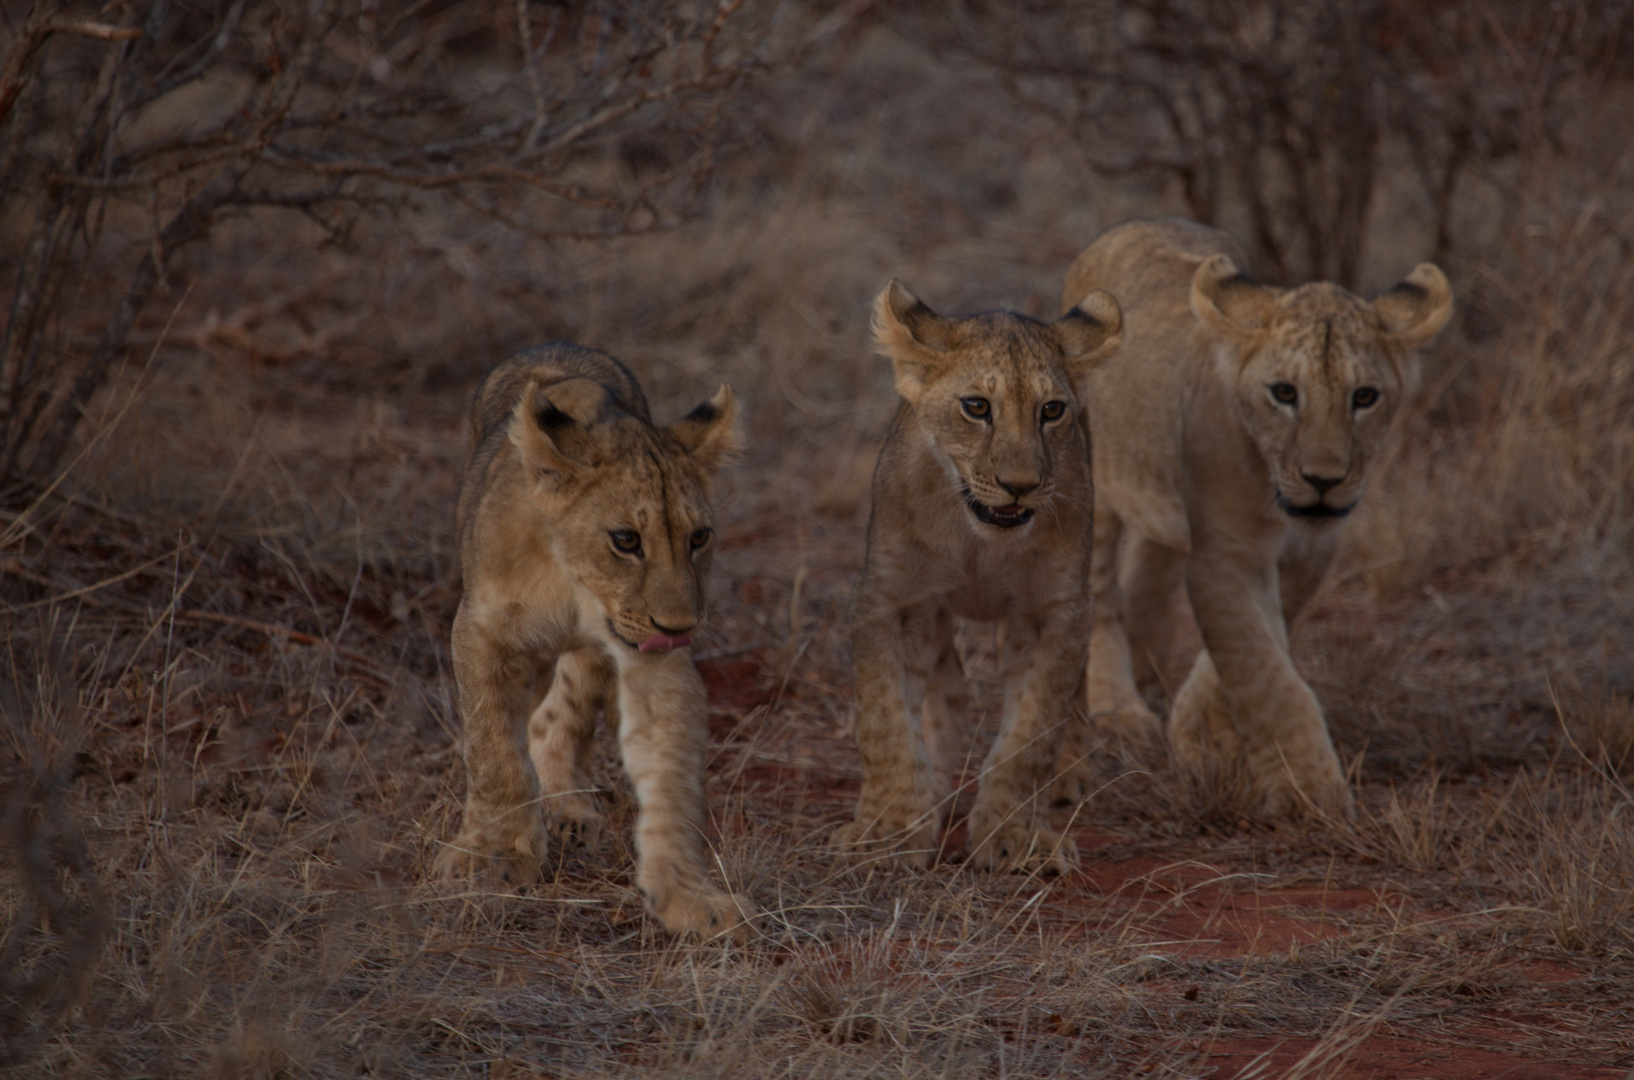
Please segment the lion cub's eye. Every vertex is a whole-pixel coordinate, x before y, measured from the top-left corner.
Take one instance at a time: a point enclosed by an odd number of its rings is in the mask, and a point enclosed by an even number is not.
[[[629,530],[616,530],[609,533],[614,549],[625,554],[640,555],[642,548],[640,534]]]
[[[1066,407],[1064,402],[1053,400],[1044,403],[1041,409],[1041,417],[1044,422],[1051,422],[1059,419],[1064,415]]]
[[[991,413],[991,404],[987,399],[977,396],[971,396],[960,399],[960,405],[965,415],[972,419],[979,420],[987,420]]]
[[[1354,409],[1365,409],[1377,403],[1381,395],[1377,388],[1364,386],[1353,392],[1352,403]]]
[[[1286,382],[1278,382],[1270,385],[1270,392],[1274,400],[1279,403],[1291,405],[1296,403],[1298,398],[1297,388],[1293,384]]]
[[[692,551],[698,551],[707,545],[712,536],[712,530],[708,527],[700,527],[690,534],[689,542]]]

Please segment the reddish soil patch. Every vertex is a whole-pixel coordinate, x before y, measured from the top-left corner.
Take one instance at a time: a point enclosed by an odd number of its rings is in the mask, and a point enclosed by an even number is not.
[[[730,657],[700,661],[696,666],[704,682],[711,711],[746,713],[756,706],[770,702],[776,689],[770,686],[764,665],[756,658],[747,655],[734,658]]]

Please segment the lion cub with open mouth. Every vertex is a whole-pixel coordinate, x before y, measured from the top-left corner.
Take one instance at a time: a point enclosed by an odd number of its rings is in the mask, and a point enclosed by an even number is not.
[[[593,846],[606,823],[594,799],[591,754],[596,712],[604,709],[640,806],[636,823],[637,881],[648,910],[670,933],[741,934],[753,906],[712,886],[703,855],[706,694],[687,647],[702,617],[712,541],[709,481],[741,444],[734,397],[728,387],[666,429],[653,426],[643,392],[629,371],[605,353],[561,342],[514,356],[491,371],[477,392],[456,523],[465,590],[452,629],[453,660],[464,727],[468,789],[462,830],[437,861],[442,877],[491,867],[518,882],[535,879],[547,848],[547,821]]]
[[[877,347],[892,360],[901,402],[875,470],[865,566],[854,595],[851,627],[862,786],[856,820],[841,829],[836,842],[850,852],[929,866],[966,749],[967,691],[953,635],[954,617],[999,622],[1004,689],[1001,729],[979,772],[979,790],[970,817],[970,856],[976,868],[1000,870],[1043,864],[1062,872],[1077,865],[1076,846],[1045,823],[1043,800],[1087,658],[1093,490],[1084,390],[1091,371],[1118,349],[1122,316],[1114,298],[1093,291],[1053,324],[1002,311],[945,320],[893,280],[875,302],[874,331]]]

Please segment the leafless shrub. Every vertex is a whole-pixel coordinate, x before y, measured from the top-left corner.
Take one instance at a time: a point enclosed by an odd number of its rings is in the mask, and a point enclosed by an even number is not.
[[[317,224],[332,243],[345,244],[385,223],[411,221],[438,206],[459,206],[529,237],[614,237],[668,227],[698,207],[702,182],[735,136],[725,111],[736,89],[765,67],[766,5],[739,0],[660,7],[612,0],[577,6],[360,4],[336,0],[301,6],[246,0],[200,8],[157,2],[122,6],[111,24],[93,7],[38,0],[12,34],[0,83],[0,187],[7,191],[4,243],[16,286],[0,352],[0,483],[47,476],[59,465],[87,405],[126,351],[136,321],[164,287],[176,252],[211,235],[222,220],[254,211],[289,213]],[[116,281],[124,299],[96,316],[78,306],[85,280]],[[94,317],[103,324],[85,353],[66,330]],[[243,332],[244,325],[209,328],[217,336]]]
[[[1498,0],[1468,0],[1427,8],[1384,0],[1338,3],[1280,0],[1243,4],[1122,3],[1115,0],[1043,0],[964,8],[962,19],[927,16],[910,25],[934,46],[980,61],[1016,101],[1072,140],[1091,168],[1108,177],[1155,176],[1174,181],[1192,217],[1236,230],[1246,238],[1262,272],[1280,280],[1319,278],[1357,284],[1375,203],[1393,152],[1408,157],[1433,223],[1425,253],[1443,257],[1456,245],[1458,204],[1474,179],[1491,183],[1522,145],[1555,140],[1571,113],[1572,93],[1603,74],[1626,16],[1620,5],[1594,0],[1547,8]]]

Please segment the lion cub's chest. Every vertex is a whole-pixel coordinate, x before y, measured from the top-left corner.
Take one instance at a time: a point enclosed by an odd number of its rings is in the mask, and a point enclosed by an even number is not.
[[[941,605],[960,618],[982,621],[1005,619],[1037,611],[1076,591],[1081,591],[1087,570],[1088,546],[1075,544],[1058,537],[1028,536],[1018,543],[1008,537],[973,537],[957,550],[940,554],[927,567],[926,584],[935,587]]]
[[[551,542],[549,523],[533,506],[505,501],[503,489],[489,494],[477,511],[478,518],[469,541],[470,553],[483,573],[468,575],[462,605],[479,624],[504,628],[512,641],[527,642],[541,652],[552,656],[594,643],[595,612],[582,610],[586,606],[573,577],[561,564]]]

